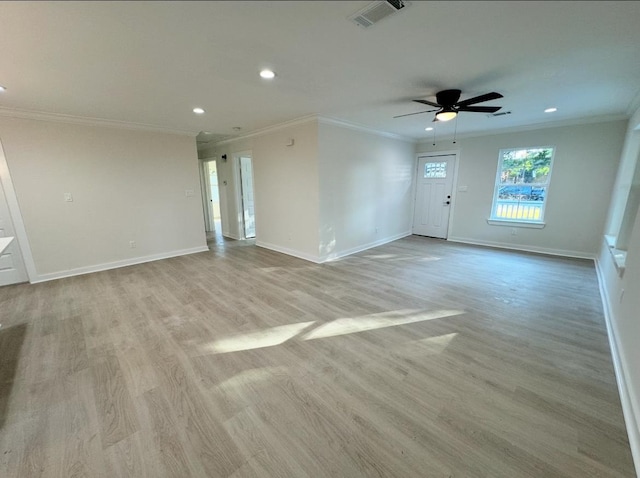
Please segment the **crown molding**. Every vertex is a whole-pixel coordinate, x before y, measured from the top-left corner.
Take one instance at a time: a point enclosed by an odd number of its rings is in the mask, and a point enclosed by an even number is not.
[[[317,121],[319,123],[333,125],[375,135],[408,142],[414,144],[419,141],[416,139],[367,127],[362,125],[334,118],[315,114],[312,114],[264,128],[238,136],[217,142],[206,148],[216,147],[226,145],[238,141],[258,136],[275,132],[284,129],[300,125],[313,121]]]
[[[572,119],[541,123],[536,123],[525,125],[501,128],[484,131],[472,132],[464,134],[457,134],[456,140],[475,138],[505,134],[531,131],[545,129],[549,129],[570,126],[603,123],[615,121],[628,120],[629,116],[625,114],[618,114],[616,115],[605,115]],[[449,134],[448,136],[436,137],[437,141],[453,139],[453,135]],[[431,138],[425,138],[418,141],[420,145],[431,142]]]
[[[627,109],[627,114],[630,116],[634,115],[640,108],[640,89],[639,89],[632,101],[630,103]]]
[[[409,137],[372,128],[362,125],[330,117],[322,116],[318,116],[318,120],[320,123],[332,125],[379,136],[411,143],[414,144],[419,142],[419,140],[414,138]]]
[[[308,123],[312,121],[317,120],[318,116],[316,115],[308,115],[302,117],[267,127],[258,129],[254,131],[213,143],[205,149],[209,149],[212,147],[216,147],[233,143],[234,142],[258,136],[275,132],[284,129]]]
[[[55,113],[0,107],[0,116],[13,118],[73,124],[134,130],[141,131],[164,133],[194,137],[198,134],[197,132],[167,128],[160,126],[147,124],[97,118],[86,117]]]

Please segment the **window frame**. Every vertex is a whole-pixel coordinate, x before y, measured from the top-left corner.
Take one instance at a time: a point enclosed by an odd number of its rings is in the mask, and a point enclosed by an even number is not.
[[[518,147],[512,148],[504,148],[499,150],[498,161],[494,185],[492,203],[488,223],[495,225],[509,225],[527,227],[542,228],[545,224],[545,218],[546,206],[548,201],[551,178],[553,172],[556,147],[552,145],[546,145],[544,146]],[[497,206],[500,186],[503,186],[501,180],[504,157],[505,153],[513,151],[544,150],[546,149],[551,150],[551,155],[548,174],[545,183],[535,183],[537,186],[545,188],[545,196],[541,206],[540,219],[511,219],[496,216]],[[514,186],[532,186],[532,183],[515,183]]]

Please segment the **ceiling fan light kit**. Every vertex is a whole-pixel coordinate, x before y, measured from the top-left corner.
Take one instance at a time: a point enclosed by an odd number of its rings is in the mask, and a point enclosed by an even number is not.
[[[457,112],[452,110],[444,110],[435,114],[435,119],[438,121],[444,122],[449,121],[457,117]]]

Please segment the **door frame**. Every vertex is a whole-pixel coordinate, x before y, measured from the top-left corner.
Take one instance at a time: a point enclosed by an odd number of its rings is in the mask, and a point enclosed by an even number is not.
[[[255,219],[255,204],[256,200],[255,189],[255,185],[254,164],[253,155],[251,150],[234,152],[232,158],[233,179],[236,186],[237,184],[235,198],[236,208],[238,219],[238,229],[240,240],[247,240],[244,221],[244,213],[242,193],[241,174],[240,170],[241,166],[240,159],[242,157],[247,157],[251,159],[251,169],[253,190],[254,202],[254,221]],[[257,239],[257,229],[256,231],[256,237],[251,239]]]
[[[447,238],[443,240],[449,240],[452,226],[457,195],[458,170],[460,150],[449,150],[445,151],[434,151],[418,153],[416,155],[414,171],[413,197],[411,215],[412,218],[411,229],[413,235],[417,194],[418,177],[419,173],[418,169],[420,158],[448,156],[453,156],[454,158],[452,186],[452,193],[451,204],[449,210],[449,217],[447,229]]]
[[[203,158],[199,159],[201,188],[202,196],[205,230],[209,232],[213,231],[211,213],[210,209],[211,197],[210,184],[208,167],[208,163],[216,158]]]
[[[30,283],[37,281],[38,276],[30,245],[17,198],[6,159],[2,142],[0,137],[0,179],[4,193],[8,206],[10,216],[16,236],[14,241],[21,252],[23,261],[26,268],[28,278]]]

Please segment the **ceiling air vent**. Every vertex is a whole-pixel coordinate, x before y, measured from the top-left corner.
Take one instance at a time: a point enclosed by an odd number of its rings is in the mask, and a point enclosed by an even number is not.
[[[377,1],[370,4],[368,6],[349,17],[350,20],[363,28],[367,28],[383,19],[395,13],[409,5],[409,3],[401,0],[388,0],[386,1]]]
[[[501,116],[508,115],[512,114],[511,111],[503,111],[505,112],[500,112],[489,114],[486,116],[490,118],[493,117],[497,117]]]

